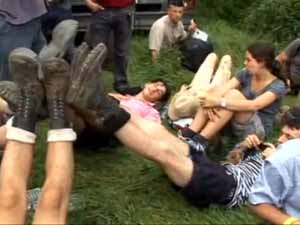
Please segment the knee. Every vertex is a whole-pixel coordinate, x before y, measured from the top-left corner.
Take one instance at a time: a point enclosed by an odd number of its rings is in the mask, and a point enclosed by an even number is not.
[[[245,98],[241,92],[239,90],[235,89],[233,89],[229,90],[225,95],[225,98],[232,99],[243,99]]]
[[[0,206],[1,208],[12,209],[17,207],[19,208],[20,206],[25,209],[26,207],[26,189],[22,190],[15,185],[5,184],[7,185],[3,185],[0,189]]]
[[[67,196],[68,193],[63,185],[57,184],[50,184],[43,188],[42,194],[40,198],[39,205],[40,208],[47,210],[60,209],[62,205],[63,202]]]

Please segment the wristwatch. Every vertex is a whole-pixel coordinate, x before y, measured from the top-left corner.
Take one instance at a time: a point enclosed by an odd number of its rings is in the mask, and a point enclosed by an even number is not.
[[[220,102],[220,106],[224,108],[226,108],[227,105],[226,100],[225,98],[221,98]]]

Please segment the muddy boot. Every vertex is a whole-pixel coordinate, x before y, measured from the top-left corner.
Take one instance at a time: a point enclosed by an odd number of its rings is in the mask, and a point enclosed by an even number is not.
[[[36,121],[37,121],[37,112],[41,106],[42,101],[44,97],[44,91],[41,83],[37,80],[38,70],[38,64],[36,54],[32,51],[28,49],[24,48],[18,48],[11,53],[9,57],[9,67],[13,78],[20,90],[15,117],[14,117],[12,126],[34,133]]]
[[[66,98],[68,104],[91,126],[107,134],[113,133],[125,124],[129,120],[130,116],[127,112],[120,108],[116,102],[107,95],[101,80],[101,67],[106,55],[107,50],[104,44],[100,43],[89,53],[84,62],[79,73],[72,79],[72,83]]]
[[[70,128],[70,123],[69,123],[65,113],[65,97],[68,87],[69,80],[70,76],[70,69],[69,65],[65,60],[58,58],[52,58],[47,60],[42,63],[42,69],[44,76],[44,83],[46,91],[46,95],[50,121],[49,125],[50,129],[57,129]]]
[[[65,55],[67,51],[74,43],[75,38],[77,33],[78,26],[78,22],[76,20],[68,19],[60,22],[54,29],[52,33],[52,38],[51,42],[42,49],[38,55],[39,59],[43,61],[49,59],[53,57],[57,57],[61,58]]]
[[[20,90],[15,82],[11,81],[0,81],[0,97],[6,101],[11,111],[16,111],[17,106],[18,98],[20,91]]]
[[[71,85],[68,91],[66,99],[70,105],[79,106],[82,108],[87,108],[91,107],[93,108],[96,106],[91,106],[94,102],[95,97],[100,93],[98,92],[104,92],[101,80],[102,65],[106,57],[107,52],[107,48],[104,44],[100,43],[88,54],[77,71],[72,69],[71,80]],[[72,67],[74,66],[72,62]],[[99,89],[96,91],[94,90]]]

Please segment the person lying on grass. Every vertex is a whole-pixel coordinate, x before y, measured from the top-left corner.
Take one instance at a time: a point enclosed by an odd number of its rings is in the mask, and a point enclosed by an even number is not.
[[[299,175],[300,167],[300,107],[293,107],[282,116],[283,127],[281,130],[281,134],[278,140],[279,145],[275,149],[274,145],[264,151],[275,152],[265,160],[261,172],[256,181],[249,196],[249,207],[255,214],[273,224],[300,224],[300,173]],[[260,144],[261,141],[256,137],[251,140],[251,143],[256,146]]]
[[[123,95],[115,93],[109,93],[110,98],[127,111],[140,117],[157,123],[161,123],[161,117],[159,112],[157,109],[167,101],[170,95],[170,88],[164,80],[160,79],[155,79],[146,83],[136,95]],[[78,73],[85,74],[87,70],[92,71],[96,74],[99,73],[97,65],[100,62],[105,59],[105,54],[101,55],[97,54],[101,51],[103,44],[100,44],[91,51],[89,49],[85,42],[76,51],[71,67],[71,76],[74,77]],[[95,121],[91,120],[89,116],[81,116],[67,105],[66,108],[66,112],[78,136],[76,143],[80,142],[86,144],[86,142],[98,142],[101,135],[105,135],[105,133],[95,129],[94,128]],[[16,97],[19,90],[14,82],[0,81],[0,112],[7,113],[12,116],[18,100]],[[0,145],[4,145],[6,141],[5,137],[6,131],[6,125],[0,127]],[[80,88],[75,84],[72,85],[77,88],[80,92]]]
[[[230,163],[223,165],[212,161],[206,156],[205,152],[207,145],[207,140],[200,135],[187,128],[186,132],[187,136],[184,141],[176,137],[168,131],[162,125],[144,119],[134,114],[130,114],[109,98],[106,95],[102,82],[92,73],[82,74],[70,82],[77,84],[83,88],[79,93],[77,88],[70,88],[67,95],[67,102],[74,110],[83,115],[89,115],[90,119],[95,121],[95,125],[99,125],[100,129],[104,127],[107,131],[114,135],[125,145],[132,151],[144,157],[157,163],[167,175],[173,184],[180,188],[183,195],[196,204],[200,206],[206,206],[213,203],[221,204],[231,207],[243,204],[247,198],[252,186],[260,172],[263,161],[262,157],[259,151],[255,149],[247,150],[243,159],[236,165]],[[241,145],[244,148],[253,147],[248,136]],[[90,82],[94,83],[93,89],[85,91],[84,87],[91,87]],[[92,101],[83,101],[82,95],[85,99],[89,99]],[[86,77],[85,81],[80,76]],[[97,92],[96,98],[90,98],[95,96]]]
[[[65,107],[64,99],[69,81],[69,66],[64,60],[57,58],[52,58],[39,65],[36,54],[30,50],[25,48],[17,48],[9,55],[9,65],[10,71],[15,81],[20,89],[18,96],[18,102],[16,112],[11,124],[6,126],[6,138],[7,142],[1,163],[0,184],[0,224],[24,224],[26,220],[27,206],[27,199],[26,192],[28,179],[31,173],[34,151],[34,145],[36,141],[35,126],[36,128],[38,110],[44,100],[47,102],[49,112],[48,151],[45,165],[46,171],[46,177],[33,219],[34,224],[67,224],[68,205],[72,188],[74,167],[73,150],[73,143],[76,139],[76,134],[71,127],[71,125],[65,115]],[[45,76],[43,83],[38,80],[39,67],[40,65]]]

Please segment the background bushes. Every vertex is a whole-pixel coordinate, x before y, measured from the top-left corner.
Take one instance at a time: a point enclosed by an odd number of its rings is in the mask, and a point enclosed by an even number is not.
[[[201,14],[211,17],[217,17],[226,20],[233,26],[237,26],[243,30],[265,39],[267,38],[280,43],[280,45],[285,45],[289,42],[298,37],[300,32],[300,0],[242,0],[244,1],[228,0],[224,1],[218,0],[204,0],[199,2]]]
[[[256,33],[261,36],[268,33],[274,41],[286,43],[298,37],[300,29],[300,0],[265,0],[260,2],[256,2],[247,9],[245,14],[246,16],[242,22],[242,24],[248,31]]]
[[[244,17],[243,16],[244,11],[251,5],[255,3],[261,1],[255,0],[244,0],[240,1],[234,0],[225,0],[227,1],[221,0],[199,0],[198,3],[202,12],[201,13],[208,17],[216,17],[216,16],[220,18],[228,21],[231,23],[235,24],[239,24],[240,18]]]

